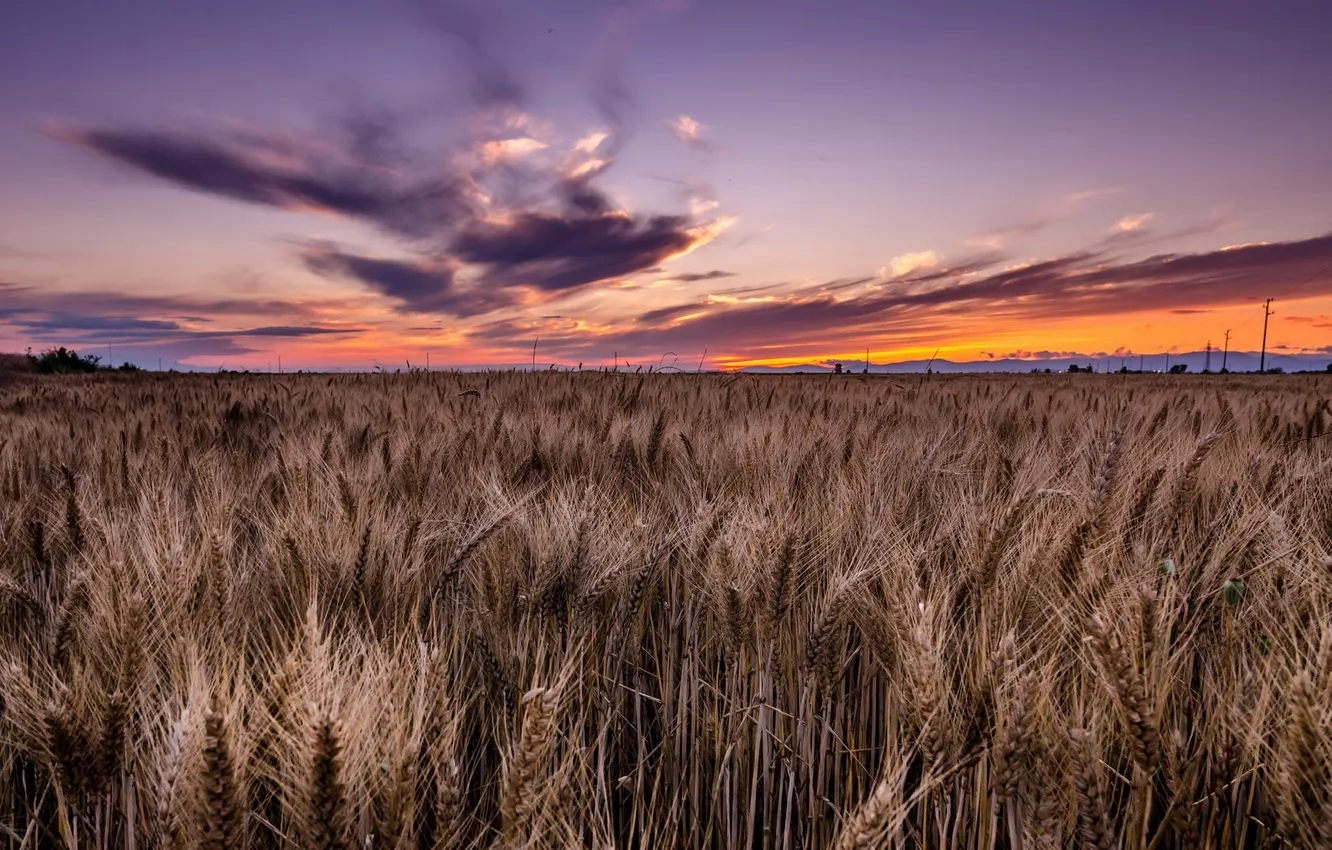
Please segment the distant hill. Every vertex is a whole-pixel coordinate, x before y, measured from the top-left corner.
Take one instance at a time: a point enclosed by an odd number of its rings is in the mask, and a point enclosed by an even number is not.
[[[1035,370],[1067,371],[1070,365],[1091,366],[1098,372],[1117,371],[1123,366],[1136,371],[1141,366],[1146,371],[1166,372],[1167,368],[1166,354],[1143,356],[1115,357],[1093,360],[1088,358],[1008,359],[957,362],[943,359],[904,361],[886,364],[872,363],[870,373],[902,373],[923,372],[928,368],[937,373],[1029,372]],[[1332,354],[1308,355],[1269,354],[1266,358],[1266,369],[1279,368],[1287,372],[1304,371],[1324,371],[1332,361]],[[745,367],[742,371],[754,373],[824,373],[833,371],[833,366],[818,363],[780,367],[758,366]],[[1226,359],[1229,372],[1253,372],[1259,369],[1260,355],[1256,352],[1230,352]],[[1186,364],[1190,373],[1202,372],[1206,361],[1206,352],[1199,351],[1169,355],[1169,365]],[[864,361],[841,361],[844,369],[853,374],[862,373]],[[1221,367],[1221,353],[1213,352],[1211,360],[1212,371],[1217,372]]]

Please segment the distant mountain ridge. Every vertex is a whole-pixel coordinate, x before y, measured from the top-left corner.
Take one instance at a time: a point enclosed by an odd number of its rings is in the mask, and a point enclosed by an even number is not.
[[[952,361],[944,359],[922,359],[883,364],[871,362],[870,373],[903,373],[924,372],[927,368],[938,373],[1030,372],[1034,370],[1067,371],[1071,364],[1084,369],[1090,366],[1097,372],[1116,372],[1123,366],[1133,371],[1166,372],[1169,366],[1185,364],[1189,373],[1202,372],[1207,361],[1206,351],[1196,351],[1169,355],[1159,354],[1101,358],[1075,357],[1040,359],[1004,359],[969,361]],[[1274,354],[1269,352],[1266,357],[1266,369],[1279,368],[1286,372],[1307,371],[1324,371],[1332,361],[1332,354]],[[741,371],[756,373],[821,373],[834,371],[833,364],[811,363],[782,367],[756,366],[744,367]],[[1257,372],[1261,357],[1258,352],[1231,352],[1225,357],[1229,372]],[[862,373],[866,364],[864,360],[840,361],[844,370],[854,374]],[[1214,351],[1211,356],[1211,370],[1218,373],[1221,368],[1222,354]]]

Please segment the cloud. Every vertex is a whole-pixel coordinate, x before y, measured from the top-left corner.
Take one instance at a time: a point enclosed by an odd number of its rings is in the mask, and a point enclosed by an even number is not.
[[[290,210],[309,210],[335,214],[369,222],[392,234],[415,239],[431,235],[476,212],[466,184],[454,174],[410,180],[369,163],[310,144],[286,143],[281,153],[252,135],[215,140],[184,132],[84,128],[52,131],[55,135],[119,163],[184,188],[248,203]]]
[[[1122,234],[1126,234],[1138,232],[1142,230],[1147,222],[1155,216],[1155,212],[1144,212],[1135,214],[1127,215],[1119,219],[1112,228],[1112,233]]]
[[[670,281],[677,281],[689,283],[720,279],[735,276],[736,273],[727,271],[716,270],[700,273],[685,273],[663,278],[663,280]]]
[[[286,339],[343,338],[364,333],[364,328],[322,324],[263,323],[264,317],[304,317],[314,319],[325,313],[346,314],[355,310],[345,303],[326,301],[301,302],[159,297],[87,291],[61,291],[0,280],[0,329],[6,328],[35,347],[62,345],[76,349],[99,350],[111,345],[116,362],[128,360],[146,364],[155,359],[182,360],[199,356],[237,356],[250,354]],[[198,312],[212,312],[211,321],[187,317]],[[216,329],[221,319],[238,326],[231,329]],[[205,324],[206,330],[195,329],[191,324]],[[69,306],[78,305],[79,313],[70,312]]]
[[[1117,262],[1099,253],[1085,251],[989,273],[969,273],[941,279],[927,289],[893,283],[859,290],[822,284],[760,302],[683,305],[639,315],[634,323],[604,333],[592,341],[571,337],[566,344],[581,352],[591,345],[600,350],[640,353],[666,348],[709,347],[714,350],[799,352],[825,350],[830,332],[845,342],[872,337],[877,344],[900,346],[936,342],[943,336],[957,333],[958,323],[979,315],[993,322],[1021,322],[1170,310],[1197,310],[1253,302],[1260,296],[1294,300],[1332,294],[1332,238],[1332,234],[1303,240],[1260,244],[1192,254],[1163,254],[1132,262]],[[556,349],[562,341],[543,335],[543,344]]]
[[[966,239],[964,243],[973,248],[984,248],[993,251],[998,251],[1008,246],[1014,241],[1030,236],[1046,228],[1049,224],[1049,220],[1036,220],[1000,228]]]
[[[191,330],[173,322],[145,320],[121,316],[95,317],[56,313],[32,316],[6,316],[0,312],[0,320],[28,332],[37,340],[65,339],[76,342],[121,343],[239,338],[246,337],[297,338],[334,335],[343,336],[361,334],[364,329],[339,327],[265,326],[232,330],[202,331]]]
[[[667,120],[667,126],[680,141],[697,150],[706,151],[712,150],[712,146],[702,135],[704,126],[694,118],[684,114]]]
[[[245,343],[246,339],[280,340],[319,337],[346,337],[363,333],[363,328],[277,325],[239,328],[232,330],[196,331],[169,321],[145,320],[124,316],[84,316],[58,312],[16,314],[7,310],[0,313],[0,326],[9,325],[38,347],[61,345],[76,349],[100,349],[110,346],[117,362],[137,359],[144,362],[153,357],[168,357],[179,360],[194,356],[241,355],[260,350]]]
[[[360,281],[374,290],[397,300],[414,311],[443,313],[462,318],[473,316],[513,303],[503,291],[481,292],[473,290],[460,291],[455,285],[456,269],[449,260],[423,260],[379,258],[345,252],[332,245],[310,245],[302,253],[302,258],[308,268],[320,275],[342,277]]]
[[[886,266],[880,268],[878,273],[879,277],[890,277],[899,278],[919,269],[934,268],[940,262],[937,253],[931,250],[917,252],[905,253],[891,259]]]
[[[476,103],[483,108],[496,107],[520,107],[526,99],[526,88],[503,58],[503,52],[495,49],[495,31],[499,25],[492,9],[483,15],[478,9],[453,0],[422,0],[419,6],[431,22],[442,32],[458,41],[463,46],[467,62],[473,76],[471,94]]]
[[[482,160],[486,165],[493,165],[522,158],[527,155],[544,149],[548,147],[546,143],[528,136],[513,138],[483,141],[479,146]]]
[[[919,269],[904,276],[893,280],[894,284],[926,283],[961,278],[992,267],[1005,261],[1006,257],[998,252],[992,252],[963,258],[956,260],[944,267],[935,267],[930,270]],[[880,269],[880,278],[884,270]]]
[[[482,268],[481,280],[491,286],[522,286],[546,293],[556,293],[635,273],[684,254],[712,239],[727,223],[699,224],[686,216],[670,215],[635,216],[614,208],[603,194],[581,181],[566,184],[566,207],[559,212],[525,211],[498,221],[477,221],[468,226],[450,244],[451,255],[461,262]]]
[[[1232,220],[1223,216],[1213,216],[1203,221],[1171,230],[1163,231],[1147,226],[1147,222],[1156,216],[1152,212],[1123,217],[1112,226],[1106,236],[1092,247],[1097,248],[1139,249],[1153,245],[1178,242],[1196,236],[1210,234],[1226,229],[1234,224]]]
[[[674,305],[649,311],[639,315],[634,321],[646,325],[658,325],[665,322],[670,322],[680,317],[706,309],[707,302],[697,302],[688,304]]]
[[[49,333],[89,332],[116,338],[145,337],[153,338],[182,329],[175,321],[149,320],[126,316],[105,316],[76,314],[62,311],[40,313],[4,308],[0,308],[0,318],[15,326],[39,335]]]
[[[484,138],[446,158],[445,168],[418,169],[400,155],[391,120],[370,116],[341,142],[251,132],[219,134],[217,139],[191,132],[94,129],[61,130],[60,137],[148,175],[190,189],[248,203],[288,210],[314,210],[368,223],[398,238],[414,256],[391,260],[325,246],[300,252],[307,268],[323,276],[353,279],[415,312],[438,312],[458,317],[554,298],[593,284],[616,281],[682,255],[711,240],[732,222],[713,215],[717,204],[691,183],[688,214],[631,213],[614,202],[595,183],[614,162],[610,130],[596,129],[573,142],[565,151],[545,155],[550,144],[532,135]],[[467,266],[481,286],[458,292],[453,277]],[[532,126],[526,119],[505,122],[499,133]]]
[[[1209,309],[1180,308],[1169,311],[1174,314],[1183,315],[1203,314],[1213,312]]]
[[[1120,193],[1122,190],[1116,187],[1104,187],[1077,191],[1066,193],[1063,197],[1063,204],[1066,206],[1076,205],[1088,200],[1092,200],[1097,198],[1111,196]]]
[[[289,338],[334,335],[360,334],[363,329],[355,328],[280,326],[266,326],[237,331],[221,331],[214,334],[221,336],[248,336]]]
[[[265,317],[312,320],[327,312],[345,312],[349,305],[345,300],[309,300],[210,298],[195,296],[148,296],[129,293],[88,290],[58,290],[48,287],[0,280],[0,315],[14,315],[37,312],[44,313],[65,311],[70,305],[78,305],[81,316],[135,316],[141,318],[153,316],[188,321],[211,321],[219,317]],[[200,314],[208,314],[211,318],[200,318]]]
[[[1018,349],[999,355],[999,359],[1041,361],[1077,358],[1094,358],[1098,356],[1074,351],[1028,350]],[[1105,357],[1102,352],[1098,357]]]

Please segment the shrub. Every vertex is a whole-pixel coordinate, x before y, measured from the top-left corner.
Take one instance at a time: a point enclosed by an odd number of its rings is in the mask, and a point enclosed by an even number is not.
[[[100,357],[96,355],[82,356],[73,350],[62,347],[47,349],[39,355],[28,354],[27,357],[32,371],[44,374],[90,373],[100,370]]]

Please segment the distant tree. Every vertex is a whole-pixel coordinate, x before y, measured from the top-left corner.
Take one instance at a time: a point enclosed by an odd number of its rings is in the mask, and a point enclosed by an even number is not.
[[[1173,374],[1181,374],[1187,372],[1188,367],[1187,364],[1180,363],[1170,366],[1169,372]]]
[[[1283,374],[1285,370],[1281,367],[1273,367],[1266,370],[1266,374]]]
[[[32,355],[30,349],[27,355],[32,370],[44,374],[92,373],[100,369],[100,357],[96,355],[82,356],[62,346],[46,350],[38,355]]]
[[[1078,373],[1084,370],[1076,364],[1069,364],[1067,371],[1070,373]]]
[[[834,374],[842,374],[843,370],[842,364],[836,363],[834,366]]]
[[[1326,372],[1332,373],[1332,363],[1329,363],[1326,368]]]

